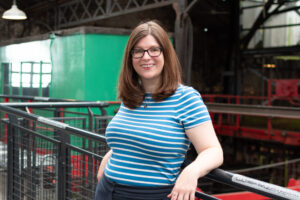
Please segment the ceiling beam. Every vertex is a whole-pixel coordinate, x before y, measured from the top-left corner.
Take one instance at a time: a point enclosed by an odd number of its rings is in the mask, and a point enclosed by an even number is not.
[[[289,8],[276,11],[275,11],[269,14],[280,14],[292,11],[299,11],[300,7],[300,6],[294,6],[296,7],[291,7]]]
[[[242,49],[246,49],[249,43],[256,32],[272,14],[279,10],[279,8],[285,3],[283,2],[279,3],[276,8],[272,11],[272,13],[269,12],[270,9],[273,4],[273,1],[275,0],[268,0],[266,4],[264,6],[261,12],[254,23],[250,30],[242,39],[241,43],[241,47]]]
[[[126,0],[128,1],[120,0],[72,0],[58,6],[58,28],[62,28],[67,27],[80,25],[86,23],[95,22],[95,21],[109,18],[113,17],[142,11],[161,7],[171,5],[176,2],[181,0],[145,0],[141,1],[135,0]],[[82,12],[78,12],[79,9]]]
[[[68,2],[68,0],[58,0],[54,1],[44,0],[40,0],[39,2],[31,6],[24,9],[24,11],[29,13],[38,14],[42,12],[49,10],[47,9],[54,7],[52,6],[57,6],[62,4]]]

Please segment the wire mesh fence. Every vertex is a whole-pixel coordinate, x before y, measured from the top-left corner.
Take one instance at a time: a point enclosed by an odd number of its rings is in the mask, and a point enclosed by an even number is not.
[[[0,161],[0,197],[3,197],[0,199],[6,199],[7,195],[7,125],[5,125],[1,120],[0,122]]]
[[[97,137],[97,134],[88,133],[84,131],[87,123],[86,117],[55,117],[47,118],[40,116],[28,118],[12,114],[8,114],[8,118],[1,119],[0,144],[0,170],[1,181],[0,190],[0,199],[41,199],[45,200],[60,199],[93,199],[97,180],[96,180],[98,168],[103,155],[109,150],[106,144],[104,137]],[[65,130],[71,127],[72,131]],[[29,116],[32,115],[22,112]]]
[[[59,141],[54,140],[53,138],[42,135],[40,133],[29,128],[32,121],[25,120],[21,118],[14,118],[10,117],[10,122],[7,124],[9,129],[8,140],[8,153],[7,174],[9,178],[7,183],[8,187],[8,199],[56,199],[57,186],[56,184],[58,167],[57,169],[58,147]],[[12,124],[11,120],[15,120]]]

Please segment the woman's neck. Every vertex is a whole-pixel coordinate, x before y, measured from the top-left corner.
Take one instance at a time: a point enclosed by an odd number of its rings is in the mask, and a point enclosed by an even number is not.
[[[143,81],[142,82],[143,86],[146,93],[155,93],[160,84],[160,80],[153,81],[149,81],[145,80]]]

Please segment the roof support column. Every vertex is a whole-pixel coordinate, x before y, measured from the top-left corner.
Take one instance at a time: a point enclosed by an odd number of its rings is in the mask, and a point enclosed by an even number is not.
[[[177,2],[173,3],[173,9],[174,9],[176,13],[175,29],[175,48],[179,59],[182,66],[183,78],[183,80],[186,84],[191,85],[192,81],[192,67],[193,45],[193,28],[190,17],[189,17],[188,13],[187,13],[191,6],[187,6],[187,0],[178,0]]]

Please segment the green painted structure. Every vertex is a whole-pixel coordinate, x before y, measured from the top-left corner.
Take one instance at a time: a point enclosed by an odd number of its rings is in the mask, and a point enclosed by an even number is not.
[[[129,31],[127,30],[84,27],[74,28],[74,29],[57,32],[53,34],[41,36],[42,39],[33,41],[26,41],[16,44],[0,45],[1,82],[0,93],[3,93],[4,76],[3,67],[4,64],[9,64],[12,71],[11,63],[32,62],[48,62],[52,63],[52,71],[51,82],[49,86],[49,97],[53,98],[70,99],[93,101],[112,101],[116,100],[117,94],[117,81],[121,65],[124,49],[129,36]]]

